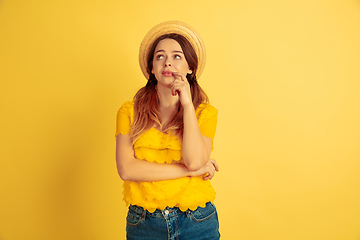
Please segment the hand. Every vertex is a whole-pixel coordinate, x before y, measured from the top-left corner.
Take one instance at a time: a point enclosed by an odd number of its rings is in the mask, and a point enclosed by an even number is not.
[[[210,179],[210,180],[214,177],[215,173],[215,171],[218,172],[219,170],[219,168],[217,162],[213,159],[209,159],[209,160],[203,167],[196,171],[191,172],[191,176],[197,177],[198,176],[203,176],[203,180],[207,180]]]
[[[175,79],[170,85],[171,91],[173,96],[174,96],[178,95],[181,103],[184,106],[188,104],[192,104],[191,93],[190,89],[190,85],[186,77],[183,73],[177,72],[173,72]]]

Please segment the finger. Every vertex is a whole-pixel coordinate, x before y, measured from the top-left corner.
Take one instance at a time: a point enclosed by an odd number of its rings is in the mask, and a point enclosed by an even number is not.
[[[208,180],[209,178],[209,173],[207,173],[203,176],[203,180]]]
[[[171,93],[174,97],[176,93],[174,87],[172,86],[170,87],[171,91]]]
[[[218,172],[219,170],[218,164],[217,163],[214,159],[210,159],[210,161],[213,165],[216,171]]]
[[[215,163],[214,166],[216,171],[218,172],[219,171],[219,167],[216,161],[213,163]]]
[[[175,96],[181,92],[177,89],[179,88],[173,87],[171,89],[173,97],[174,96]]]
[[[210,172],[202,179],[206,180],[210,179],[211,180],[214,176],[215,172]]]
[[[176,81],[175,79],[173,83],[171,83],[170,87],[172,95],[175,96],[177,94],[175,82]]]
[[[211,175],[206,175],[208,176],[204,176],[203,179],[205,181],[210,179],[211,181],[212,177]]]
[[[211,179],[212,179],[215,173],[215,169],[213,165],[211,163],[208,169],[208,171],[204,179],[204,180]]]
[[[175,79],[177,79],[187,82],[186,76],[182,73],[178,72],[173,72],[173,77],[174,75]]]
[[[171,87],[172,91],[176,96],[176,94],[180,94],[184,89],[184,82],[180,80],[176,80],[172,83]]]

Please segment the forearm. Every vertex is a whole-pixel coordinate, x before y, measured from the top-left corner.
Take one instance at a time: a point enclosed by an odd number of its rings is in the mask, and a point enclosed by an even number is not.
[[[210,150],[207,145],[201,133],[198,123],[193,104],[188,104],[190,105],[184,106],[184,128],[183,135],[182,152],[182,156],[185,164],[188,169],[194,171],[199,169],[205,164],[209,161],[210,155]]]
[[[188,176],[191,176],[191,172],[188,170],[184,164],[175,164],[177,163],[169,164],[162,164],[134,158],[126,160],[120,158],[117,162],[119,175],[123,180],[134,181],[140,181],[144,182],[149,181],[158,181],[175,179]]]
[[[184,164],[164,164],[149,162],[145,160],[141,160],[134,157],[134,152],[132,143],[129,134],[124,135],[118,134],[116,141],[116,157],[117,169],[120,176],[123,180],[138,181],[154,181],[169,180],[189,176],[191,176],[191,172],[188,170]]]

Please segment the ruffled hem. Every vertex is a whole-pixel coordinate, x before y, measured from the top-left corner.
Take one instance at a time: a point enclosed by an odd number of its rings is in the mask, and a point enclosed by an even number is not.
[[[143,147],[135,149],[135,157],[139,159],[146,160],[150,162],[165,163],[170,163],[177,162],[181,160],[181,151],[170,149],[158,150],[154,149],[150,149]]]
[[[134,143],[134,148],[145,147],[152,149],[171,149],[180,151],[181,149],[181,144],[179,138],[171,134],[164,133],[159,131],[154,128],[150,128],[149,130],[142,134],[138,140]]]
[[[157,209],[163,210],[167,207],[178,207],[182,211],[186,211],[187,209],[194,210],[198,207],[205,207],[206,203],[210,201],[214,201],[216,194],[209,180],[205,181],[200,177],[195,177],[191,178],[187,177],[178,179],[165,181],[153,182],[140,182],[124,181],[124,200],[127,204],[138,205],[151,212],[155,211]]]
[[[178,138],[170,134],[163,133],[159,131],[154,128],[151,128],[140,137],[136,142],[134,146],[135,157],[139,159],[146,160],[151,162],[164,163],[171,163],[174,161],[181,161],[181,144]]]

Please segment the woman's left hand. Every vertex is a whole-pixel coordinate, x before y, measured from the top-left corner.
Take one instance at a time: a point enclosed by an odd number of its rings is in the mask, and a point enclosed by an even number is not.
[[[187,76],[182,73],[176,72],[173,72],[175,79],[171,84],[170,86],[173,97],[174,96],[178,95],[181,103],[184,106],[188,104],[192,104],[192,100],[191,96],[190,85],[186,77]]]
[[[195,177],[202,176],[203,178],[203,180],[211,180],[214,176],[216,174],[214,173],[219,171],[219,168],[217,162],[213,159],[209,159],[209,161],[202,167],[199,170],[190,172],[192,174],[189,176]]]

